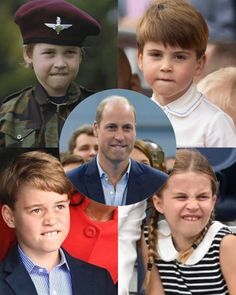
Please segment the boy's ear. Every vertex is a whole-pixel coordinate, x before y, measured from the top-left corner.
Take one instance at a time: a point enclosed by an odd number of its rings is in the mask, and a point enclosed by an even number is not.
[[[139,74],[134,73],[133,75],[132,73],[131,80],[131,89],[137,92],[141,92],[140,93],[142,92],[141,81],[138,75]]]
[[[5,222],[8,226],[9,227],[11,228],[15,228],[15,221],[13,212],[11,208],[7,205],[3,205],[2,208],[2,216]]]
[[[97,133],[98,125],[96,121],[94,121],[93,126],[93,132],[95,137],[98,137],[98,131]]]
[[[26,64],[32,64],[32,60],[31,53],[30,53],[28,48],[27,46],[23,46],[23,54],[24,60]]]
[[[155,194],[153,197],[153,203],[155,208],[158,212],[163,214],[164,212],[163,208],[162,207],[162,199],[159,195]]]
[[[143,52],[139,49],[138,48],[137,55],[138,66],[141,71],[143,70]]]
[[[206,61],[206,56],[204,53],[197,61],[196,70],[195,72],[195,76],[198,76],[202,74]]]

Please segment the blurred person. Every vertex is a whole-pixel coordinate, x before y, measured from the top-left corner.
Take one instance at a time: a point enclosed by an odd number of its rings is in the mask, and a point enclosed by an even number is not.
[[[196,77],[195,82],[197,83],[207,75],[215,71],[225,67],[236,67],[236,39],[235,42],[208,42],[206,54],[206,63],[202,73],[200,76]]]
[[[166,157],[165,160],[165,167],[168,174],[170,174],[172,171],[174,167],[175,161],[175,157],[173,156],[169,156],[171,157]]]
[[[83,125],[74,132],[71,137],[69,142],[69,146],[68,148],[70,153],[78,155],[83,158],[85,162],[89,161],[96,156],[98,149],[98,141],[94,134],[93,126],[89,125],[85,124],[86,125]]]
[[[215,104],[230,116],[233,120],[236,127],[236,67],[226,67],[218,70],[209,74],[202,79],[197,85],[198,90],[202,92],[208,100]]]
[[[69,233],[62,246],[74,257],[106,269],[110,274],[115,285],[117,285],[118,281],[118,207],[108,206],[96,202],[84,196],[78,192],[74,192],[71,198],[70,207],[70,212],[71,224]]]
[[[144,12],[148,6],[150,4],[151,0],[118,0],[119,20],[119,28],[123,28],[131,30],[135,30],[140,17]]]
[[[84,159],[78,155],[68,154],[70,153],[65,153],[60,155],[60,158],[64,171],[67,172],[85,163]]]
[[[6,257],[0,264],[0,293],[5,295],[48,294],[98,294],[105,295],[116,294],[116,288],[110,276],[106,270],[72,257],[60,246],[63,242],[68,234],[70,226],[70,213],[69,208],[70,196],[72,192],[72,186],[65,174],[59,160],[50,155],[42,152],[35,151],[31,152],[23,153],[16,158],[10,164],[1,174],[0,192],[2,208],[2,217],[8,226],[15,229],[18,243],[16,246],[11,249]]]
[[[209,28],[209,40],[212,42],[217,41],[221,41],[226,42],[224,41],[235,42],[236,40],[236,6],[234,0],[224,0],[222,3],[222,0],[206,0],[202,1],[196,0],[190,0],[190,2],[205,18]]]
[[[59,0],[37,0],[33,1],[29,1],[18,8],[14,16],[14,20],[20,29],[23,41],[23,55],[26,66],[34,71],[37,81],[34,87],[28,87],[11,95],[4,99],[0,109],[0,147],[58,147],[58,139],[63,125],[69,114],[76,105],[92,93],[74,82],[78,74],[82,59],[82,47],[83,43],[88,36],[99,34],[101,28],[99,23],[87,13],[68,2]]]
[[[138,63],[140,68],[143,72],[145,79],[153,91],[152,100],[158,104],[166,114],[173,126],[175,132],[177,147],[236,147],[236,131],[232,119],[224,112],[204,98],[202,94],[198,92],[195,84],[193,81],[195,77],[201,74],[205,63],[205,55],[208,39],[208,27],[202,15],[192,6],[187,1],[181,0],[159,0],[152,3],[142,18],[137,28]]]
[[[103,99],[99,104],[96,111],[96,120],[94,123],[94,133],[98,140],[98,152],[97,157],[85,164],[69,172],[68,176],[73,184],[81,193],[97,202],[113,206],[128,205],[143,200],[152,194],[156,188],[162,185],[165,181],[167,176],[161,172],[131,159],[130,154],[134,145],[136,133],[136,114],[133,105],[124,97],[114,95]]]
[[[118,88],[133,90],[141,93],[142,91],[140,78],[139,77],[137,73],[133,74],[131,68],[129,61],[123,49],[119,48],[119,52],[118,69]]]
[[[143,141],[139,139],[136,139],[135,142],[134,147],[130,155],[133,159],[139,162],[147,165],[153,167],[153,161],[152,157],[151,150],[148,144],[147,144]]]

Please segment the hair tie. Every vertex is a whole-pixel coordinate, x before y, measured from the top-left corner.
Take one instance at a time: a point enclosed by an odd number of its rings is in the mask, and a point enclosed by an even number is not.
[[[147,270],[150,271],[151,271],[151,270],[153,266],[154,265],[150,262],[148,262],[147,265]]]
[[[192,248],[195,250],[196,249],[198,245],[195,243],[193,243]]]
[[[158,4],[157,6],[158,10],[163,10],[165,8],[164,5],[165,4]]]

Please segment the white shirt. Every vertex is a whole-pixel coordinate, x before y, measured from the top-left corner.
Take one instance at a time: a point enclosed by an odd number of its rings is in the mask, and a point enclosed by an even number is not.
[[[98,169],[103,190],[106,205],[115,206],[121,206],[126,204],[127,192],[127,187],[131,165],[131,161],[129,158],[129,162],[128,167],[124,174],[118,182],[117,182],[115,188],[113,185],[110,181],[109,179],[109,175],[103,170],[99,163],[99,160],[98,155],[96,159],[97,163]]]
[[[155,99],[153,95],[151,99],[159,105],[165,112],[173,126],[176,138],[177,147],[236,147],[236,129],[231,118],[219,108],[207,100],[202,93],[198,92],[195,84],[192,84],[191,86],[185,94],[176,100],[162,107]]]
[[[119,206],[118,211],[118,276],[119,280],[118,289],[118,295],[128,295],[131,281],[134,270],[134,265],[137,258],[136,246],[136,242],[141,238],[141,227],[142,221],[145,217],[146,201],[142,201],[135,204],[124,206]]]

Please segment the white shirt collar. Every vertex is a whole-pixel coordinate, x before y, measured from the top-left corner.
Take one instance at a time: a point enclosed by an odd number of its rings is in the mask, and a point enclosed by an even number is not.
[[[163,221],[160,221],[158,226],[160,234],[158,241],[157,249],[161,259],[168,262],[168,261],[172,261],[176,259],[178,255],[178,253],[175,248],[172,239],[169,226],[165,220],[161,220]],[[187,260],[185,263],[187,265],[191,265],[195,264],[201,260],[207,252],[211,245],[214,238],[217,233],[221,228],[225,227],[226,226],[217,221],[214,221],[202,241]]]
[[[185,93],[180,97],[176,100],[164,106],[160,105],[156,99],[155,100],[154,93],[151,98],[154,102],[155,102],[166,112],[178,117],[185,117],[189,115],[201,102],[203,98],[203,94],[199,92],[198,91],[196,86],[193,82],[192,84],[186,93]]]

